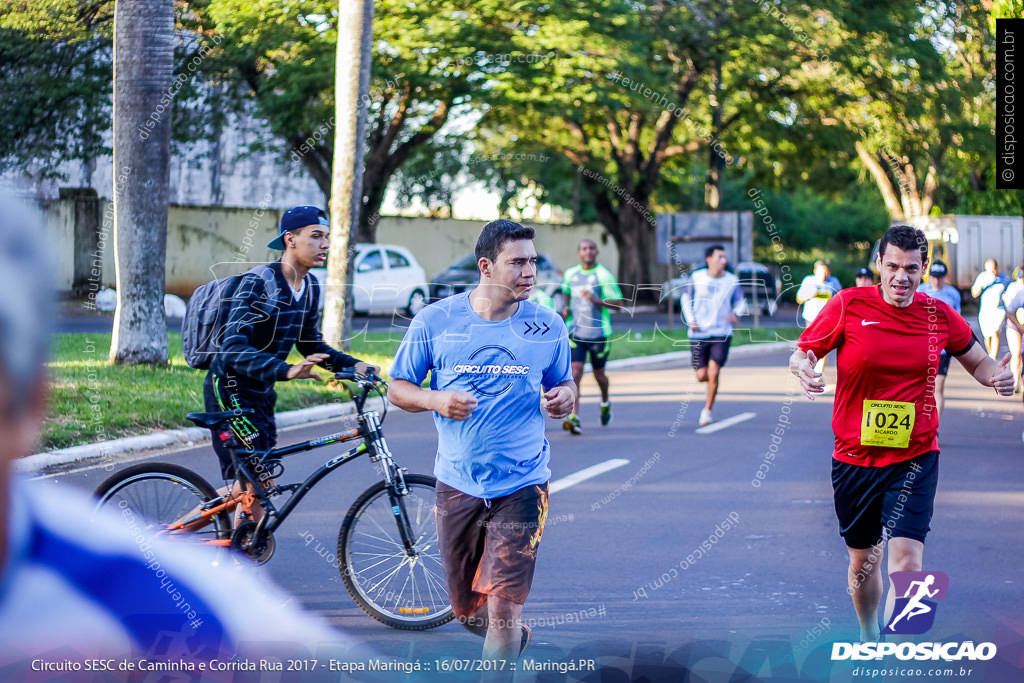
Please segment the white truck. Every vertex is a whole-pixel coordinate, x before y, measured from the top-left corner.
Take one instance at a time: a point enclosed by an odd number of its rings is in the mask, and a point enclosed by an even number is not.
[[[1024,216],[993,216],[947,215],[922,217],[900,221],[892,221],[891,225],[907,224],[922,230],[928,239],[931,261],[940,260],[946,263],[949,270],[949,283],[962,290],[969,290],[977,274],[982,271],[985,260],[995,258],[1001,271],[1010,274],[1024,262]]]

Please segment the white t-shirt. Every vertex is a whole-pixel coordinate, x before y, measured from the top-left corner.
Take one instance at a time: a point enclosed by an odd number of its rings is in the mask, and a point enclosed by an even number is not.
[[[746,312],[745,302],[738,278],[735,274],[725,271],[717,278],[710,276],[707,268],[701,268],[691,274],[689,283],[681,296],[681,309],[687,324],[697,323],[698,330],[689,332],[689,338],[704,339],[715,337],[726,337],[733,335],[733,325],[726,320],[731,312],[740,315]]]
[[[816,276],[812,274],[803,279],[796,295],[798,301],[803,301],[802,317],[808,322],[812,322],[828,302],[830,298],[842,289],[841,283],[833,276],[829,276],[822,282],[818,280]]]

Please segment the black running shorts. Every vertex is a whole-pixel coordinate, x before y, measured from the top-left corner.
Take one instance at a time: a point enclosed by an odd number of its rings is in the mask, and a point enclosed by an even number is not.
[[[938,451],[932,451],[909,460],[882,467],[870,467],[853,465],[833,459],[832,469],[835,509],[839,522],[840,534],[851,549],[869,549],[885,537],[904,537],[924,542],[932,515],[937,482],[938,464]]]
[[[706,339],[690,339],[692,369],[697,370],[708,366],[712,359],[720,368],[725,365],[728,357],[731,341],[731,337],[714,337]]]
[[[570,347],[570,361],[573,363],[585,363],[589,353],[592,369],[600,369],[604,368],[607,362],[610,351],[611,342],[606,338],[602,338],[586,340],[574,338],[570,335],[569,339]]]

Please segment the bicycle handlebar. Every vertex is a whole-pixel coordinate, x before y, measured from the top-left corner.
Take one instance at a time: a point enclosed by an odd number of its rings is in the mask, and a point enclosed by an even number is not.
[[[355,371],[343,371],[334,373],[334,379],[354,382],[361,386],[367,386],[371,387],[383,381],[381,378],[373,373],[369,373],[365,376],[358,375]]]
[[[351,381],[356,383],[362,389],[357,393],[353,392],[352,397],[359,414],[363,415],[363,408],[368,397],[371,391],[375,391],[383,398],[386,396],[380,387],[387,387],[387,383],[382,378],[371,372],[365,376],[361,376],[355,373],[353,369],[334,373],[334,378],[338,380]],[[383,406],[383,414],[379,417],[382,423],[387,413],[387,401],[385,398]]]

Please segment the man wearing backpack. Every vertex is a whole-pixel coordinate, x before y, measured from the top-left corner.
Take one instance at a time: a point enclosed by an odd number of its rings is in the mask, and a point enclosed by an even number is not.
[[[285,251],[281,259],[244,274],[233,293],[219,349],[214,355],[204,385],[205,410],[213,412],[251,408],[255,414],[232,419],[229,427],[243,447],[253,451],[262,451],[275,447],[277,435],[274,412],[276,397],[273,384],[280,381],[310,378],[322,382],[313,367],[319,365],[334,372],[353,369],[362,376],[376,368],[330,347],[323,341],[320,331],[319,285],[309,269],[323,266],[327,257],[329,226],[325,213],[316,207],[300,206],[287,210],[281,218],[279,235],[266,246]],[[214,431],[213,447],[218,456],[225,481],[234,478],[234,466],[226,444],[231,435]],[[294,345],[306,358],[293,366],[285,360]],[[255,522],[262,516],[262,509],[252,509]]]

